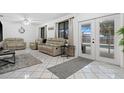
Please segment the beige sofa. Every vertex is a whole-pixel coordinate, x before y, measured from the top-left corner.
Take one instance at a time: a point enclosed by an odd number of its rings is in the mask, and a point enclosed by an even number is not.
[[[41,52],[54,56],[60,55],[61,53],[61,47],[60,46],[64,45],[65,41],[65,39],[59,39],[51,38],[47,40],[46,43],[47,44],[40,44],[42,45],[38,44],[38,50]]]
[[[37,50],[38,49],[38,45],[44,44],[43,43],[43,39],[41,38],[36,40],[34,41],[36,42],[30,42],[29,47],[34,50]]]
[[[19,50],[27,48],[26,47],[26,42],[25,44],[24,39],[20,38],[6,38],[5,40],[4,38],[3,44],[3,48],[6,49],[10,49]]]

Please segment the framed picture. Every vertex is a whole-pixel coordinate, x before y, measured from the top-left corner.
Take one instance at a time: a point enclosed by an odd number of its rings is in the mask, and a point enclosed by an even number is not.
[[[54,27],[49,27],[48,30],[54,30]]]

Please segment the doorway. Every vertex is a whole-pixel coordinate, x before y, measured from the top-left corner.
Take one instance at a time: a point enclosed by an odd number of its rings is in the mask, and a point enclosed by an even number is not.
[[[115,15],[107,16],[103,17],[90,20],[80,22],[79,25],[79,56],[95,60],[107,62],[115,64],[119,65],[117,64],[119,64],[117,58],[118,60],[117,52],[118,50],[117,45],[118,47],[117,38],[116,31],[118,30],[120,22],[119,19],[119,14],[117,14]]]

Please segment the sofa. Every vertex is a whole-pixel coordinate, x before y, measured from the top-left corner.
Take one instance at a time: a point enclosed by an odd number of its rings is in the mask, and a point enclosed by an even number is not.
[[[56,56],[61,54],[61,46],[64,45],[65,41],[65,39],[58,38],[58,39],[53,38],[49,38],[49,40],[48,38],[45,44],[38,44],[38,50],[41,52],[48,54],[52,56]]]
[[[3,42],[3,47],[4,49],[8,49],[21,50],[26,48],[26,42],[25,44],[24,39],[20,38],[5,38]]]
[[[33,50],[37,50],[38,48],[39,43],[40,45],[43,44],[43,39],[41,38],[36,40],[34,41],[36,42],[30,42],[29,47]]]
[[[30,44],[29,45],[32,50],[37,50],[37,46],[36,42],[30,42]]]

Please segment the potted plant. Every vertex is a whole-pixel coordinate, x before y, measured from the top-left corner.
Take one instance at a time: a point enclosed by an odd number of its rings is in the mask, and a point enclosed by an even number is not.
[[[123,27],[119,29],[117,33],[118,33],[118,34],[123,36],[120,41],[119,44],[119,45],[123,47],[123,53],[124,51],[124,27]]]

